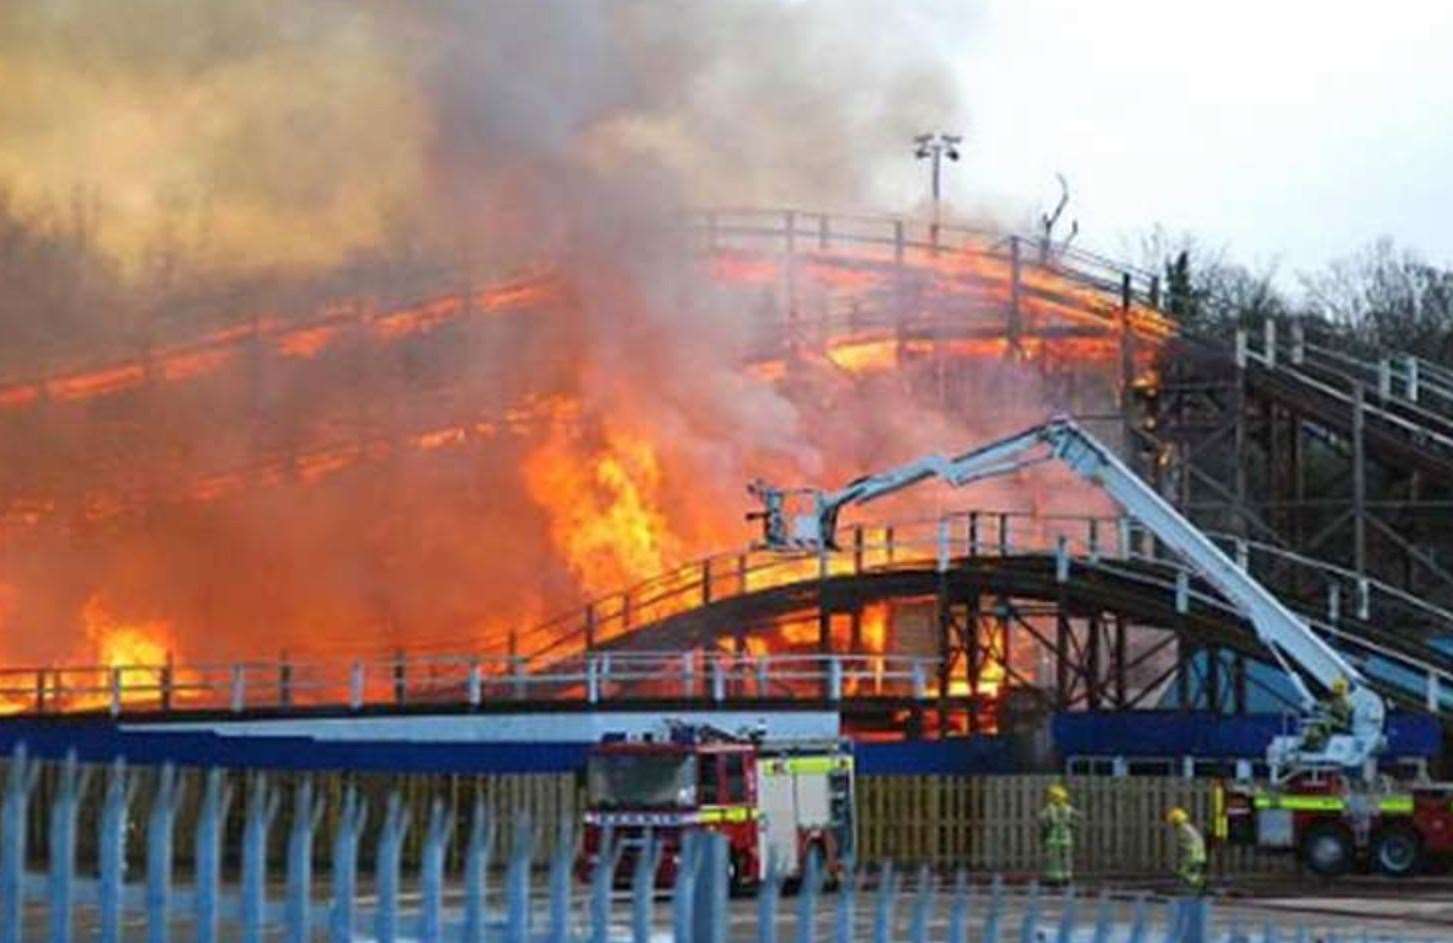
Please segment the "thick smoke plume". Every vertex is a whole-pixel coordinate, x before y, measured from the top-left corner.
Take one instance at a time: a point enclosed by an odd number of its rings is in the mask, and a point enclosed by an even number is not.
[[[137,350],[259,315],[285,318],[331,296],[375,302],[458,286],[534,265],[556,272],[557,300],[538,316],[503,319],[479,335],[417,343],[403,357],[351,342],[299,370],[261,379],[240,365],[186,394],[150,390],[111,407],[63,407],[8,421],[17,459],[5,485],[12,496],[43,481],[61,504],[106,479],[153,497],[204,473],[344,434],[387,438],[430,409],[456,418],[532,404],[530,430],[448,457],[398,450],[321,484],[260,489],[206,505],[159,502],[138,521],[104,528],[42,528],[9,538],[4,550],[4,655],[12,661],[93,657],[98,623],[154,627],[184,658],[415,647],[503,647],[514,629],[697,554],[744,543],[742,484],[759,473],[828,480],[1033,421],[1043,410],[1033,379],[998,365],[943,411],[894,374],[863,382],[829,374],[773,387],[739,369],[754,332],[750,293],[714,288],[670,233],[686,204],[863,206],[913,133],[957,114],[946,64],[932,61],[921,9],[873,3],[408,3],[259,0],[222,4],[135,0],[98,4],[20,0],[0,10],[0,178],[9,181],[5,270],[42,273],[0,289],[0,322],[11,367],[37,371],[70,357]],[[977,416],[966,402],[1005,396]]]

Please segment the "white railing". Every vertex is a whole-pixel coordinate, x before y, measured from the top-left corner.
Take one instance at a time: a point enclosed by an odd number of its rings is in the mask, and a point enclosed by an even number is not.
[[[1453,448],[1453,371],[1412,354],[1381,351],[1363,358],[1307,339],[1306,325],[1299,320],[1282,325],[1274,319],[1265,319],[1260,332],[1236,331],[1234,355],[1238,366],[1245,367],[1249,361],[1292,375],[1301,383],[1347,405],[1350,410],[1355,408],[1359,389],[1363,391],[1361,408],[1367,415],[1392,426],[1419,443]]]
[[[386,659],[343,661],[276,660],[241,663],[96,666],[0,670],[0,705],[13,713],[135,712],[184,710],[232,713],[298,708],[341,708],[357,711],[372,707],[428,706],[477,708],[503,702],[569,701],[593,704],[633,700],[726,702],[773,700],[835,702],[848,698],[927,699],[937,678],[939,659],[890,654],[754,655],[710,651],[634,652],[588,653],[531,671],[523,658],[503,656],[397,656]]]
[[[526,656],[419,652],[350,662],[306,659],[220,664],[0,669],[0,706],[29,713],[186,709],[236,712],[306,706],[362,707],[433,704],[477,707],[494,702],[551,699],[592,703],[633,698],[725,700],[811,697],[833,701],[846,696],[921,697],[937,682],[938,659],[868,653],[751,655],[707,650],[665,652],[628,650],[642,628],[657,628],[719,600],[837,577],[913,568],[946,571],[984,557],[1052,558],[1055,580],[1068,584],[1077,570],[1097,569],[1134,585],[1149,597],[1160,595],[1182,613],[1203,605],[1238,621],[1236,610],[1198,582],[1193,572],[1137,525],[1124,517],[1034,515],[1022,512],[964,511],[933,519],[848,528],[842,551],[796,557],[750,551],[700,560],[535,628],[550,644]],[[1453,613],[1418,597],[1346,570],[1241,537],[1209,534],[1231,557],[1273,586],[1312,588],[1282,594],[1321,634],[1358,658],[1378,680],[1419,696],[1432,711],[1453,707],[1453,675],[1447,658],[1401,634],[1453,634]]]

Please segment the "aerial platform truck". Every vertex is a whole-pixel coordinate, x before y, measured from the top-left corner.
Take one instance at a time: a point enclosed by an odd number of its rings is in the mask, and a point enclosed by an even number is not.
[[[1217,787],[1212,835],[1230,843],[1297,852],[1309,868],[1324,875],[1339,875],[1364,862],[1388,874],[1414,874],[1427,854],[1453,851],[1453,784],[1401,784],[1377,773],[1376,757],[1385,747],[1385,704],[1361,672],[1131,470],[1106,446],[1069,419],[1060,417],[988,445],[954,456],[929,455],[881,473],[861,477],[832,492],[809,488],[781,489],[757,480],[748,487],[761,508],[748,517],[762,521],[764,547],[793,554],[835,551],[838,514],[847,506],[863,504],[935,478],[957,487],[1047,461],[1057,461],[1102,490],[1245,617],[1294,688],[1301,711],[1289,731],[1273,738],[1266,751],[1271,778],[1263,784],[1227,783]],[[1322,705],[1312,688],[1327,692],[1345,687],[1351,714],[1346,728],[1327,735]],[[807,513],[788,512],[809,504]]]

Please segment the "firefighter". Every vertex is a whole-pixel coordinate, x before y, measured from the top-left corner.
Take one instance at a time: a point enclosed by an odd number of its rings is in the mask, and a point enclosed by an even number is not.
[[[1330,736],[1334,734],[1346,734],[1351,732],[1353,709],[1348,695],[1350,686],[1345,678],[1339,676],[1332,681],[1329,695],[1318,702],[1316,713],[1306,727],[1303,746],[1310,750],[1320,750],[1325,747]]]
[[[1351,734],[1353,709],[1349,696],[1349,684],[1346,678],[1338,676],[1332,683],[1330,696],[1322,703],[1328,720],[1330,732],[1336,734]]]
[[[1204,840],[1200,832],[1190,821],[1188,813],[1182,808],[1176,807],[1169,810],[1166,820],[1176,830],[1177,858],[1176,874],[1183,892],[1202,893],[1205,887],[1207,857]]]
[[[1069,803],[1069,793],[1063,785],[1053,783],[1046,791],[1046,803],[1039,816],[1041,842],[1043,847],[1043,879],[1049,885],[1066,885],[1072,880],[1074,834],[1078,826],[1077,818],[1079,814]]]

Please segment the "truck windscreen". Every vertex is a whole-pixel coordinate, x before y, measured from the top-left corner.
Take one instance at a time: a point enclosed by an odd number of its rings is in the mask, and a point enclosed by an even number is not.
[[[599,754],[589,757],[587,771],[589,803],[595,808],[617,808],[639,806],[661,806],[690,807],[696,804],[697,759],[692,755],[648,754]]]

